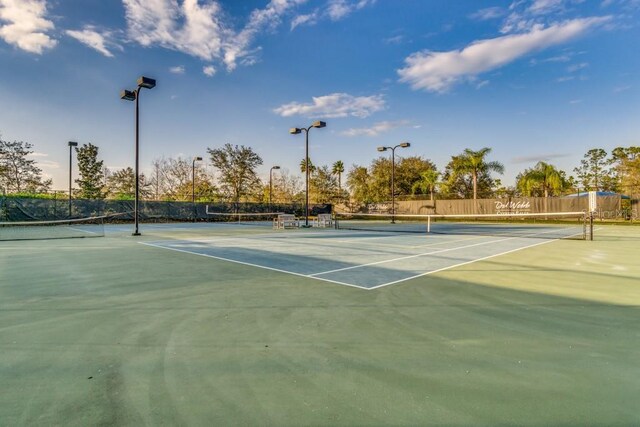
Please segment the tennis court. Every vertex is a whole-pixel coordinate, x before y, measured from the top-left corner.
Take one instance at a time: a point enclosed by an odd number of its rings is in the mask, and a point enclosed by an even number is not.
[[[578,224],[561,224],[514,234],[503,227],[492,233],[406,233],[337,229],[274,230],[267,224],[176,223],[172,224],[141,224],[142,237],[131,237],[132,224],[104,224],[104,238],[0,241],[0,417],[5,425],[158,425],[630,425],[639,424],[640,379],[638,320],[640,316],[640,267],[637,262],[640,231],[636,226],[598,225],[594,241],[564,239],[582,231]]]
[[[550,242],[549,236],[570,236],[581,233],[580,228],[575,226],[527,228],[512,236],[512,230],[502,226],[497,236],[446,234],[414,234],[407,236],[392,232],[376,232],[339,230],[305,231],[299,230],[280,233],[258,233],[253,235],[207,239],[158,241],[143,243],[150,246],[198,255],[315,279],[326,282],[369,290],[399,283],[418,277]]]

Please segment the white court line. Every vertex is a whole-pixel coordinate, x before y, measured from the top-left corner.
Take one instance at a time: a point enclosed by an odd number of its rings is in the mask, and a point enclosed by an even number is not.
[[[373,290],[392,285],[427,275],[470,264],[481,261],[500,256],[526,249],[537,246],[549,243],[554,242],[561,239],[549,239],[549,240],[518,248],[503,252],[472,260],[441,268],[398,280],[379,285],[372,287],[366,289],[369,290]]]
[[[533,235],[516,236],[495,240],[473,244],[472,245],[460,246],[453,248],[449,248],[407,256],[386,260],[374,262],[332,270],[312,274],[309,276],[315,276],[353,269],[392,262],[421,257],[424,256],[459,250],[462,249],[496,243],[519,238],[529,238],[529,237],[543,234],[557,231],[558,230],[548,231],[548,232],[532,234]],[[551,240],[557,240],[556,238]]]
[[[138,242],[139,244],[190,254],[221,260],[243,265],[265,269],[282,273],[291,274],[300,277],[309,278],[365,290],[373,290],[399,283],[420,277],[461,266],[503,255],[552,242],[583,233],[576,233],[576,234],[560,237],[562,238],[551,239],[507,251],[468,261],[449,266],[390,282],[370,287],[361,286],[344,282],[318,277],[314,276],[317,274],[324,274],[328,273],[316,273],[309,275],[294,272],[232,259],[206,254],[163,246],[154,243]],[[500,241],[521,238],[526,238],[537,235],[549,233],[557,230],[547,231],[547,232],[529,235],[519,236],[488,242],[486,243],[495,243]],[[478,246],[478,244],[473,245],[469,245],[466,247]],[[168,244],[176,241],[167,241]],[[462,249],[462,246],[456,249]],[[410,258],[414,256],[402,258]],[[352,268],[357,268],[357,265]]]
[[[402,279],[375,286],[367,289],[371,290],[395,284],[416,278],[447,270],[481,261],[495,257],[500,256],[519,251],[525,249],[553,242],[577,235],[581,234],[583,233],[578,233],[571,235],[536,243],[507,251],[468,261],[430,271]]]
[[[155,244],[154,243],[138,242],[140,244],[184,253],[206,257],[230,262],[243,265],[261,268],[282,273],[285,273],[307,278],[319,280],[341,285],[363,289],[368,289],[368,288],[348,283],[328,279],[313,277],[303,274],[285,270],[265,266],[242,261],[235,260],[217,256],[206,254],[185,250],[173,248]]]
[[[512,239],[510,238],[508,239],[503,239],[477,243],[472,245],[460,246],[428,252],[395,258],[379,261],[336,269],[311,274],[311,276],[321,275],[333,273],[348,270],[365,267],[398,261],[420,257],[430,255],[459,250],[483,245],[488,244],[496,243]]]

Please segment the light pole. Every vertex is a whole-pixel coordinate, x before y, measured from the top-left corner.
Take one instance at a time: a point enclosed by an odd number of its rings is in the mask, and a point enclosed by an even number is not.
[[[139,102],[140,92],[142,88],[151,89],[156,86],[156,80],[143,76],[137,79],[137,87],[134,91],[125,90],[121,91],[121,99],[129,101],[135,101],[135,190],[134,213],[134,219],[135,227],[133,235],[135,236],[139,236],[139,185]]]
[[[275,170],[279,170],[280,168],[280,166],[272,166],[270,170],[269,189],[269,209],[271,209],[272,199],[272,171]]]
[[[311,128],[322,128],[326,127],[326,122],[322,121],[317,121],[307,128],[291,128],[289,132],[292,134],[299,134],[305,131],[305,167],[306,171],[305,190],[306,197],[305,208],[305,223],[304,227],[307,228],[309,227],[309,220],[308,222],[309,214],[309,173],[310,175],[309,166],[309,150],[308,135]]]
[[[391,181],[392,203],[392,216],[391,223],[395,223],[395,149],[399,147],[405,148],[410,147],[410,142],[404,142],[392,147],[383,146],[377,147],[378,152],[383,152],[388,150],[392,150],[392,177]]]
[[[193,158],[192,165],[192,199],[194,218],[194,222],[196,222],[197,215],[197,211],[195,201],[195,162],[198,161],[202,161],[202,157],[198,156]]]
[[[68,143],[69,149],[69,190],[68,211],[68,215],[70,219],[72,215],[72,151],[73,147],[77,147],[78,143],[73,141],[69,141]]]

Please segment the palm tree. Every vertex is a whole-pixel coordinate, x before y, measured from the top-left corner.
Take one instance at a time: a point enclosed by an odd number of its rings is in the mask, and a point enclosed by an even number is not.
[[[549,197],[549,194],[559,192],[563,186],[562,174],[554,166],[540,160],[532,169],[527,169],[521,176],[518,181],[518,186],[524,194],[530,196],[533,190],[539,188],[543,190],[545,198]]]
[[[435,187],[438,183],[438,179],[441,173],[433,169],[429,169],[420,173],[420,179],[413,184],[412,189],[412,193],[415,194],[417,190],[423,193],[430,191],[430,198],[432,202],[434,199],[434,191]]]
[[[306,173],[306,169],[307,163],[304,158],[303,158],[300,163],[300,169],[302,173]],[[313,164],[310,158],[308,159],[309,169],[309,173],[311,174],[315,171],[316,167]]]
[[[501,174],[504,173],[504,167],[500,162],[494,161],[487,162],[485,159],[492,149],[488,147],[475,151],[466,148],[460,158],[460,162],[458,166],[458,172],[469,173],[472,175],[473,185],[473,199],[477,200],[477,187],[478,175],[481,173],[494,171]]]
[[[336,175],[338,175],[338,180],[339,190],[341,190],[341,174],[344,173],[344,165],[342,161],[338,160],[338,161],[334,162],[332,166],[332,173]]]

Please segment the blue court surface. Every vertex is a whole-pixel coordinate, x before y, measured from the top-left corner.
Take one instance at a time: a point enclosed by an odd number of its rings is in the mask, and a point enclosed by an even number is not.
[[[140,243],[150,246],[228,261],[258,268],[268,269],[327,282],[370,290],[399,283],[425,275],[551,242],[556,239],[539,230],[540,234],[514,235],[411,234],[323,229],[276,231],[265,230],[257,233],[181,240],[165,240]],[[576,228],[569,228],[568,234],[575,233]]]

